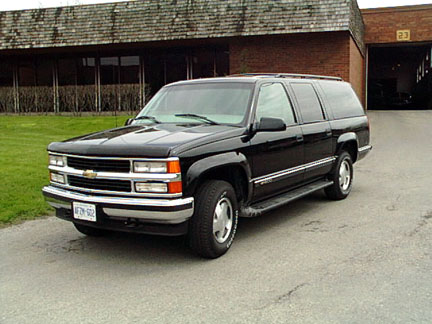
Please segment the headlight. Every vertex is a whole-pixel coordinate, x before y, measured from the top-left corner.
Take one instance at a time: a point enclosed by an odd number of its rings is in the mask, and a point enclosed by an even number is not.
[[[54,155],[49,155],[49,164],[51,165],[58,166],[62,167],[65,166],[65,158],[64,156]]]
[[[165,162],[134,162],[134,172],[141,173],[166,173],[167,171],[167,163]]]
[[[50,174],[50,178],[52,182],[61,183],[61,184],[65,184],[65,179],[64,175],[56,173],[51,172]]]
[[[166,183],[146,182],[136,182],[135,185],[136,192],[149,192],[160,193],[164,193],[168,192],[168,187]]]
[[[179,160],[174,160],[165,162],[151,161],[135,161],[133,165],[134,172],[141,173],[179,173],[181,172],[180,168],[180,164]]]

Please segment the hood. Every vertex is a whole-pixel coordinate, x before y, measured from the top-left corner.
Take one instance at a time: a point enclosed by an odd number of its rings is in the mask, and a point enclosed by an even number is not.
[[[233,126],[200,124],[143,124],[141,125],[132,125],[103,131],[74,138],[61,142],[56,142],[52,143],[48,146],[48,150],[54,152],[85,155],[118,156],[159,157],[167,157],[172,149],[184,146],[188,148],[192,148],[203,143],[207,143],[234,136],[242,132],[242,129]]]

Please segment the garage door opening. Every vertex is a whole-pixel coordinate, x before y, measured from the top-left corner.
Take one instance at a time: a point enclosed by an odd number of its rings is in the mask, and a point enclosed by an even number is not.
[[[396,45],[381,47],[377,47],[370,46],[368,54],[369,59],[368,70],[368,95],[367,97],[368,109],[432,109],[432,48],[431,44],[421,45]]]

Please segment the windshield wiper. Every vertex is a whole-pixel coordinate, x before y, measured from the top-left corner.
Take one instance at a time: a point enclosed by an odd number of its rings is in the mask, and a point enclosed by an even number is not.
[[[143,115],[145,116],[140,116],[133,119],[136,120],[144,120],[142,119],[150,120],[154,122],[160,124],[158,123],[162,123],[154,117],[152,116],[147,116]]]
[[[183,113],[181,114],[175,114],[176,117],[182,117],[195,119],[199,119],[207,123],[208,124],[214,125],[218,125],[220,124],[204,116],[196,114],[190,113]]]

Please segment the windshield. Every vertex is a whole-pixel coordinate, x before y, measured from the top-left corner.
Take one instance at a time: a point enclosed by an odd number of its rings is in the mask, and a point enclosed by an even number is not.
[[[140,122],[166,122],[228,124],[241,124],[245,119],[253,87],[253,83],[246,83],[224,82],[222,83],[199,83],[178,85],[162,88],[150,101],[138,115],[135,123]]]

